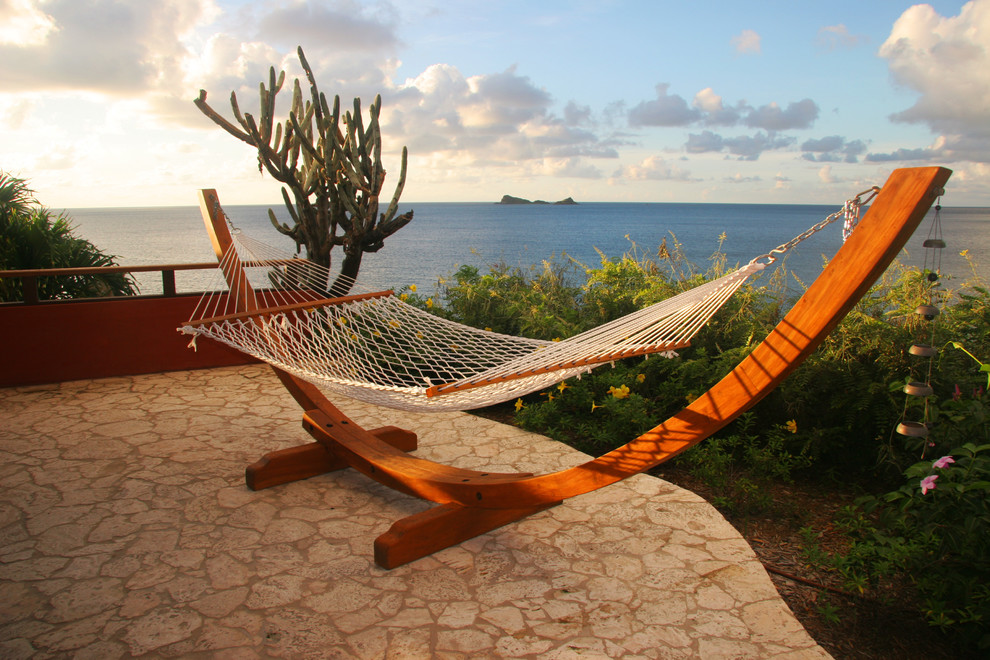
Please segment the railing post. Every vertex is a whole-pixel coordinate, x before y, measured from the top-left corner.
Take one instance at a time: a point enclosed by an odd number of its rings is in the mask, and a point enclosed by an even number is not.
[[[22,279],[22,285],[24,301],[25,304],[35,304],[39,303],[38,292],[37,278],[32,276],[24,276]]]
[[[163,295],[169,297],[176,296],[175,274],[175,270],[162,269],[162,277]]]

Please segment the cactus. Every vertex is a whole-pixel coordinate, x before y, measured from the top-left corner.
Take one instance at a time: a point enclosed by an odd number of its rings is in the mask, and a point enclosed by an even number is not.
[[[311,68],[300,46],[297,53],[310,87],[310,98],[305,100],[299,79],[294,79],[292,100],[288,118],[281,122],[275,122],[275,100],[285,81],[285,73],[271,68],[268,85],[259,83],[260,121],[248,113],[241,113],[235,93],[231,92],[230,103],[237,126],[218,113],[206,102],[207,94],[203,89],[193,103],[211,120],[233,136],[257,149],[259,171],[264,171],[283,184],[282,197],[293,226],[279,221],[273,209],[269,209],[269,217],[276,230],[294,240],[298,251],[305,245],[307,258],[329,268],[333,247],[341,245],[344,255],[338,276],[329,291],[336,296],[346,293],[359,271],[363,254],[380,250],[385,240],[412,220],[413,211],[397,215],[398,204],[405,182],[408,152],[403,146],[400,175],[390,202],[384,212],[380,214],[379,197],[387,174],[381,162],[380,95],[370,105],[368,126],[364,126],[359,98],[354,98],[353,111],[340,114],[340,97],[335,95],[332,110],[319,90]]]

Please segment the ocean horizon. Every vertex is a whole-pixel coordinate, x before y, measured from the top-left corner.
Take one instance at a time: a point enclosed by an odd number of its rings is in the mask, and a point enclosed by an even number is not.
[[[549,259],[559,264],[574,263],[576,273],[599,266],[603,255],[614,260],[629,252],[654,257],[663,242],[670,251],[676,243],[696,271],[707,271],[712,255],[721,250],[729,266],[740,265],[788,241],[836,210],[839,206],[772,204],[582,202],[575,205],[536,204],[509,205],[487,202],[436,202],[400,204],[399,212],[414,210],[414,221],[386,240],[382,251],[365,254],[359,279],[373,286],[397,289],[414,284],[421,293],[432,295],[440,279],[449,277],[465,264],[485,271],[496,262],[525,269],[538,268]],[[90,241],[125,265],[213,262],[215,258],[197,206],[64,209],[80,237]],[[990,275],[990,207],[942,207],[941,216],[942,233],[947,246],[940,258],[942,273],[962,282],[972,278],[971,262],[958,254],[965,249],[985,281]],[[841,219],[800,244],[786,259],[790,285],[797,289],[813,280],[842,243]],[[271,226],[267,210],[272,207],[282,223],[291,221],[282,205],[233,205],[224,207],[234,226],[256,239],[294,253],[294,243]],[[900,258],[907,265],[923,266],[925,249],[921,245],[929,235],[934,208],[923,221]],[[178,291],[199,291],[211,285],[212,271],[183,271],[175,274]],[[160,276],[155,273],[135,274],[142,294],[161,292]]]

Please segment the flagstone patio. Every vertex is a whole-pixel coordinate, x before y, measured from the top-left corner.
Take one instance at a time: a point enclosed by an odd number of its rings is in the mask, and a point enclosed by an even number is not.
[[[267,368],[258,365],[0,389],[0,658],[64,657],[110,659],[136,656],[206,658],[828,658],[788,610],[749,546],[718,512],[698,496],[654,477],[639,475],[389,572],[373,564],[372,541],[398,519],[426,508],[428,504],[384,488],[350,469],[253,493],[243,485],[244,467],[268,451],[311,441],[300,426],[301,412]],[[464,413],[414,414],[343,401],[340,409],[365,426],[399,425],[419,433],[421,456],[465,468],[543,473],[581,463],[589,457],[547,438]]]

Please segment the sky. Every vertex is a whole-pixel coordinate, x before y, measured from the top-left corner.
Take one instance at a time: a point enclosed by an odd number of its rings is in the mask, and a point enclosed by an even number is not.
[[[273,67],[287,76],[278,107],[283,118],[294,79],[302,74],[295,48],[302,46],[322,92],[349,108],[358,96],[366,107],[380,93],[384,164],[388,172],[382,196],[390,197],[397,181],[401,148],[409,148],[408,171],[402,202],[497,201],[504,194],[544,200],[836,204],[903,167],[942,165],[953,169],[944,204],[990,207],[990,0],[942,1],[919,5],[889,0],[776,1],[558,0],[394,0],[0,0],[0,171],[27,179],[41,203],[52,208],[196,205],[198,188],[216,188],[224,204],[281,204],[278,183],[258,172],[256,151],[218,128],[192,104],[202,88],[212,108],[231,119],[230,94],[235,91],[241,110],[259,115],[258,87]]]

